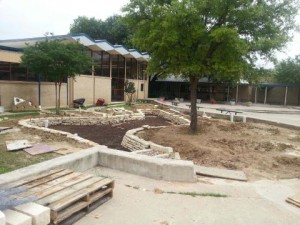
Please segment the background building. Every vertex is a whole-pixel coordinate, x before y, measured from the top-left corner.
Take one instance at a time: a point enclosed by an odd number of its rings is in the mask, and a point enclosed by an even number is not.
[[[85,46],[88,54],[95,60],[94,68],[89,72],[81,74],[74,79],[69,79],[62,84],[61,93],[61,106],[72,106],[73,100],[79,98],[86,98],[85,105],[94,105],[98,98],[104,98],[107,103],[114,101],[126,101],[124,91],[124,81],[127,79],[134,83],[137,91],[134,97],[136,99],[148,98],[148,78],[145,72],[149,55],[145,53],[141,53],[133,49],[129,50],[120,45],[113,45],[105,40],[93,40],[83,33],[76,35],[71,35],[53,36],[49,38],[61,39],[65,43],[77,41]],[[26,48],[27,44],[32,45],[36,42],[45,40],[45,37],[24,39],[6,40],[0,40],[0,97],[1,101],[0,105],[5,107],[6,111],[13,106],[13,97],[18,97],[32,102],[36,105],[41,105],[44,107],[55,107],[55,100],[54,83],[49,81],[44,77],[37,74],[33,74],[26,68],[20,66],[21,57],[23,49]]]

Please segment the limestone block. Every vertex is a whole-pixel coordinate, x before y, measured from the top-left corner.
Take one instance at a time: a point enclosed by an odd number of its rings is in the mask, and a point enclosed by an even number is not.
[[[22,213],[27,215],[31,217],[32,219],[32,224],[35,225],[46,225],[50,223],[50,208],[34,203],[28,203],[15,207],[14,211],[15,210]]]
[[[5,225],[6,223],[6,219],[4,213],[3,214],[0,210],[0,225]]]
[[[165,153],[171,153],[173,152],[173,148],[169,147],[167,147],[153,143],[150,143],[150,148],[156,151],[159,151]]]
[[[9,210],[5,210],[4,212],[6,219],[6,225],[32,225],[32,218],[29,216],[19,212],[13,210],[7,209]]]

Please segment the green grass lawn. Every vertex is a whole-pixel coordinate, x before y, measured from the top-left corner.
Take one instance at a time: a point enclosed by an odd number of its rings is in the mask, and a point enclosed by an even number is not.
[[[1,134],[0,132],[0,174],[8,172],[21,168],[34,164],[47,160],[60,156],[59,154],[55,153],[49,153],[33,156],[23,151],[24,150],[9,152],[7,151],[5,141],[9,139],[7,133]],[[13,113],[1,116],[0,117],[1,121],[0,122],[0,126],[13,126],[13,127],[17,125],[17,121],[22,118],[31,118],[39,116],[39,112],[19,112],[17,113]]]
[[[0,134],[0,174],[1,174],[15,170],[21,168],[34,164],[54,158],[60,156],[59,154],[55,153],[49,153],[32,156],[22,150],[17,151],[13,151],[7,152],[5,142],[6,138],[6,134]]]
[[[54,158],[58,156],[58,154],[54,153],[48,153],[35,156],[32,156],[22,150],[13,152],[8,152],[3,144],[1,145],[0,156],[0,174],[1,174],[15,170],[21,168],[34,164]]]
[[[41,114],[37,111],[31,111],[29,112],[14,112],[10,114],[5,115],[1,115],[0,113],[0,119],[5,119],[3,118],[12,119],[16,119],[21,118],[19,119],[30,116],[31,117],[38,116]]]

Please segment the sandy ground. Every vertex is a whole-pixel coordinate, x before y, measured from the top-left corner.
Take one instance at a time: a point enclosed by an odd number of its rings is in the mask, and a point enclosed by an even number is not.
[[[199,118],[199,126],[201,130],[198,134],[194,135],[190,134],[188,126],[171,126],[166,128],[144,131],[138,134],[143,138],[165,146],[169,146],[173,147],[175,151],[179,152],[182,159],[191,160],[197,165],[217,167],[243,170],[251,180],[266,178],[271,179],[295,178],[300,176],[300,131],[269,125],[258,123],[233,123],[223,120]]]

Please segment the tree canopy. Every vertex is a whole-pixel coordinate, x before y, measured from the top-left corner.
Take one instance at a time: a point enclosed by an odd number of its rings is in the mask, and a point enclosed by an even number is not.
[[[109,17],[104,21],[95,19],[94,17],[90,18],[84,16],[80,16],[74,20],[73,24],[71,24],[70,31],[71,34],[84,33],[88,35],[94,39],[105,39],[113,44],[120,44],[124,45],[128,44],[129,29],[127,27],[123,22],[122,17],[117,15]]]
[[[56,111],[58,115],[60,108],[60,94],[61,84],[66,81],[68,77],[74,77],[79,74],[91,69],[91,59],[86,52],[84,46],[78,43],[63,43],[62,40],[47,38],[45,41],[37,42],[33,46],[29,46],[25,48],[24,53],[21,58],[23,65],[28,67],[32,72],[44,76],[49,80],[55,82],[56,100]]]
[[[290,58],[286,60],[281,61],[277,66],[276,64],[276,72],[275,77],[276,81],[285,84],[300,84],[300,55],[299,55],[294,58]]]
[[[148,72],[153,73],[180,75],[189,78],[191,89],[191,127],[192,131],[197,131],[197,121],[196,100],[198,80],[203,77],[209,77],[216,80],[239,80],[243,78],[251,79],[250,73],[254,74],[254,61],[259,57],[271,57],[274,50],[280,50],[290,38],[289,31],[295,27],[295,16],[297,12],[297,2],[290,0],[165,0],[133,0],[124,8],[127,23],[133,28],[132,42],[139,48],[149,52],[151,57],[148,67]]]

